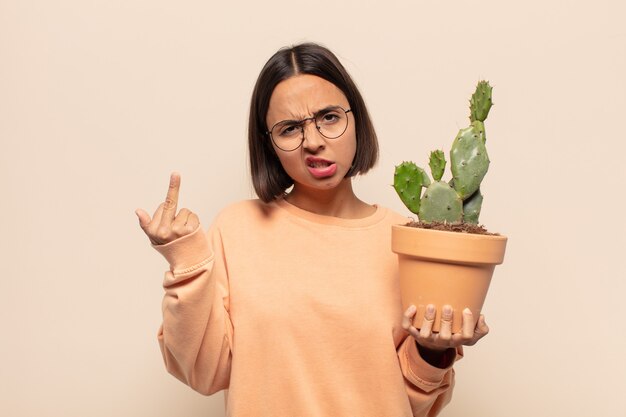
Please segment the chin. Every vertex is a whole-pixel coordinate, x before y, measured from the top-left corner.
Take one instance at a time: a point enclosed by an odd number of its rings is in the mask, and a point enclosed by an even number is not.
[[[311,186],[313,188],[325,190],[333,189],[339,187],[343,182],[343,181],[347,179],[340,175],[335,174],[333,177],[327,178],[322,180],[318,180],[318,182],[314,182]]]

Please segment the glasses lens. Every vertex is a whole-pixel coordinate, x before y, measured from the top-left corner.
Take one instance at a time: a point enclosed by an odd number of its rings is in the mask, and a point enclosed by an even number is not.
[[[303,134],[304,124],[312,119],[306,119],[302,121],[283,121],[274,125],[270,133],[275,145],[279,148],[285,151],[289,151],[297,149],[303,143]],[[339,137],[346,131],[348,124],[348,118],[345,110],[340,107],[334,107],[321,111],[315,115],[315,123],[320,134],[329,139],[334,139]]]
[[[278,123],[274,126],[271,132],[271,136],[275,144],[281,149],[288,151],[293,150],[300,146],[302,139],[302,131],[299,123],[288,121]]]
[[[341,107],[336,107],[322,112],[316,116],[316,124],[321,134],[327,138],[332,139],[339,137],[347,130],[348,120],[346,112]]]

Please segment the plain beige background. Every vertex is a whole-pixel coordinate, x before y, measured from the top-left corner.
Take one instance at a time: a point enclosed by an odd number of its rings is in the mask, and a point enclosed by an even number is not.
[[[152,213],[165,196],[170,171],[182,173],[181,206],[194,210],[206,228],[217,211],[229,202],[252,197],[245,144],[249,96],[261,66],[281,46],[312,40],[330,47],[348,68],[364,95],[380,137],[381,157],[378,168],[355,182],[360,197],[408,214],[390,186],[394,165],[408,158],[425,167],[429,151],[442,147],[446,154],[458,129],[467,125],[467,101],[477,80],[487,78],[494,87],[494,107],[486,124],[491,165],[482,187],[485,197],[481,223],[510,237],[505,263],[497,268],[484,311],[492,331],[458,363],[455,395],[444,416],[622,416],[626,343],[624,336],[624,232],[626,73],[626,8],[621,0],[434,1],[232,2],[141,0],[0,0],[0,83],[1,273],[0,416],[223,416],[223,393],[204,398],[165,373],[155,336],[161,319],[162,277],[167,265],[140,230],[134,211],[139,206]]]

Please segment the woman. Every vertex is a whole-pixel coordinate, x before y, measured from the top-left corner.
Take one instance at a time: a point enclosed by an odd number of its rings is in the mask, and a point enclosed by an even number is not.
[[[158,208],[152,218],[140,208],[136,211],[141,227],[170,265],[164,279],[163,322],[157,336],[168,372],[206,396],[226,388],[226,415],[237,417],[254,416],[412,416],[435,415],[449,402],[454,381],[453,362],[462,355],[462,345],[472,345],[489,331],[481,315],[477,324],[468,309],[463,312],[463,331],[451,335],[451,309],[445,306],[439,334],[430,333],[436,311],[430,305],[420,332],[413,327],[414,305],[402,314],[396,255],[390,251],[390,225],[407,222],[407,218],[381,206],[364,203],[353,193],[352,176],[366,173],[378,159],[377,139],[362,96],[337,58],[327,48],[309,43],[279,50],[262,69],[252,95],[249,126],[249,147],[253,183],[259,199],[236,203],[222,210],[206,233],[195,214],[184,208],[176,215],[180,176],[173,172],[166,200]]]

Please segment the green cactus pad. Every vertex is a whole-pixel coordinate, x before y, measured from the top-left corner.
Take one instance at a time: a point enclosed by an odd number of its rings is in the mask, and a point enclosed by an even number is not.
[[[492,88],[487,81],[479,81],[475,91],[470,100],[470,121],[473,122],[477,120],[483,122],[487,117],[492,105]]]
[[[422,184],[423,187],[428,187],[431,183],[431,181],[428,175],[425,170],[424,171],[421,167],[417,166],[418,172],[419,170],[421,174]]]
[[[484,145],[486,142],[486,134],[485,130],[484,123],[480,121],[475,121],[470,124],[474,127],[474,128],[481,138]]]
[[[445,169],[446,161],[445,156],[442,150],[436,150],[431,152],[430,157],[429,164],[434,181],[439,181],[442,177]]]
[[[423,169],[419,168],[412,162],[404,162],[396,167],[394,175],[394,188],[402,201],[411,212],[418,214],[420,207],[420,201],[421,191],[424,180]],[[425,179],[430,182],[428,178]]]
[[[479,189],[466,199],[463,203],[463,222],[469,223],[478,224],[478,220],[480,213],[483,197]]]
[[[441,181],[435,181],[426,190],[422,199],[421,206],[418,214],[420,221],[427,222],[439,221],[452,223],[461,222],[463,217],[463,204],[461,199],[456,192],[448,183]]]
[[[471,126],[460,130],[454,141],[450,151],[451,169],[453,176],[454,183],[454,188],[461,198],[464,200],[475,192],[478,188],[488,169],[489,163],[489,159],[485,145],[482,140],[481,134],[476,126]]]

